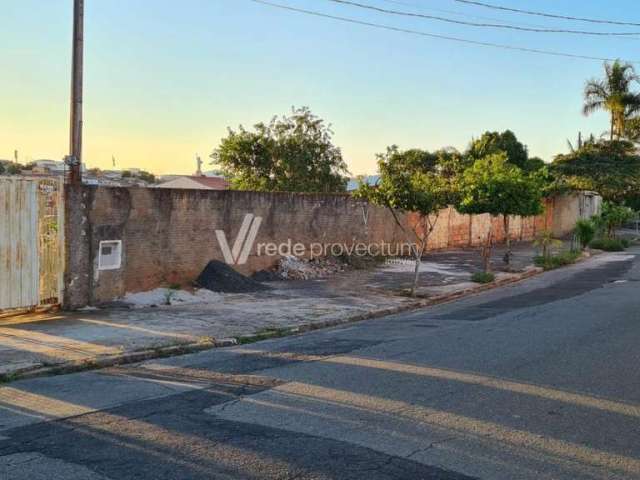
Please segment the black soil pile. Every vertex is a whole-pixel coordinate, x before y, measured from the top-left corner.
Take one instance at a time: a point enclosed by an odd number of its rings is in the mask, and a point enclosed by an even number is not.
[[[195,284],[200,287],[216,292],[231,293],[248,293],[265,290],[267,287],[252,279],[239,273],[228,265],[219,261],[211,260],[196,280]]]

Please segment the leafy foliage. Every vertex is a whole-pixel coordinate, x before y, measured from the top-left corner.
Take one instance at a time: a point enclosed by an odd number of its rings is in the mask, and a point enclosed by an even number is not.
[[[624,251],[626,247],[625,243],[622,239],[606,238],[596,239],[590,243],[590,247],[596,249],[611,252],[617,252]]]
[[[333,131],[320,118],[316,116],[306,107],[293,109],[290,116],[275,117],[267,124],[258,122],[252,132],[241,126],[236,130],[229,129],[228,134],[212,154],[213,164],[219,165],[231,181],[232,188],[245,190],[268,191],[317,192],[341,192],[346,190],[346,175],[348,171],[339,148],[332,144]]]
[[[592,220],[586,219],[577,219],[575,227],[575,232],[577,239],[580,244],[581,248],[584,249],[588,246],[595,237],[596,233],[596,226]]]
[[[506,234],[507,250],[505,257],[505,262],[509,267],[511,256],[511,246],[509,234],[509,217],[514,215],[529,216],[537,215],[542,212],[542,194],[543,176],[537,172],[531,173],[525,173],[517,166],[509,162],[507,156],[504,152],[489,155],[477,161],[464,172],[459,183],[459,200],[457,207],[461,213],[474,214],[483,214],[487,213],[493,216],[502,215]],[[490,231],[483,252],[485,260],[485,270],[490,270],[490,260],[493,232]]]
[[[467,157],[473,161],[476,161],[493,154],[505,152],[508,162],[526,171],[534,171],[544,166],[544,162],[540,158],[534,157],[529,159],[527,147],[519,141],[514,133],[510,129],[500,133],[496,131],[492,132],[488,131],[483,134],[480,138],[473,140],[466,153]]]
[[[435,214],[441,209],[454,202],[457,175],[462,171],[464,165],[462,156],[456,152],[444,150],[433,153],[417,149],[402,151],[395,145],[387,148],[386,153],[377,155],[380,179],[377,185],[372,186],[361,183],[355,195],[362,198],[366,198],[379,205],[407,212],[415,212],[426,216]]]
[[[556,177],[557,186],[571,189],[596,191],[606,200],[617,202],[621,202],[640,191],[640,156],[636,153],[634,145],[627,141],[603,141],[594,143],[587,143],[573,153],[557,155],[550,168]]]
[[[0,175],[18,175],[24,167],[18,163],[12,162],[0,162]]]
[[[625,124],[625,128],[624,137],[628,140],[637,144],[640,143],[640,116],[636,116],[627,120]]]
[[[414,250],[416,265],[412,294],[415,294],[419,275],[419,265],[427,245],[429,236],[435,227],[440,210],[455,202],[456,198],[456,179],[463,166],[463,157],[455,150],[442,150],[432,153],[417,149],[402,151],[395,145],[387,148],[386,153],[377,155],[380,178],[378,184],[374,186],[362,182],[354,195],[358,198],[364,198],[376,204],[387,207],[395,214],[396,211],[417,213],[418,220],[410,225],[418,244]]]
[[[616,238],[616,229],[628,222],[634,217],[635,213],[631,208],[611,202],[603,202],[601,213],[598,216],[594,217],[594,222],[598,230],[602,233],[605,238],[612,239]]]
[[[551,249],[555,247],[562,247],[562,241],[555,238],[554,237],[552,232],[548,230],[544,230],[537,236],[533,243],[534,246],[542,250],[541,258],[549,258],[551,255]]]
[[[493,282],[495,279],[495,275],[491,272],[486,272],[482,271],[484,272],[478,272],[474,273],[471,277],[471,281],[478,283],[484,284]]]
[[[473,214],[510,215],[533,216],[542,212],[541,178],[537,173],[529,174],[509,162],[504,152],[490,155],[476,162],[463,173],[460,184],[460,198],[457,209],[462,213]]]
[[[126,170],[121,173],[122,178],[132,178],[134,177],[146,182],[152,184],[157,182],[155,175],[149,172],[142,170],[138,172],[134,172]]]
[[[627,119],[640,111],[640,94],[633,92],[631,88],[634,82],[639,81],[632,64],[616,61],[612,63],[604,63],[605,76],[601,79],[591,79],[585,84],[583,114],[588,115],[599,110],[606,110],[610,116],[610,140],[619,139],[625,134],[625,124]]]
[[[534,262],[537,266],[541,267],[545,270],[550,270],[558,268],[575,263],[580,257],[580,253],[573,251],[566,251],[555,255],[545,256],[539,256],[534,258]]]

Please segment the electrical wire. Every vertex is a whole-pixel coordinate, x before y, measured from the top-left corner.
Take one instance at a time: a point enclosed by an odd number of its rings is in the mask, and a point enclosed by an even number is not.
[[[328,14],[320,12],[298,8],[265,0],[247,0],[255,3],[280,9],[343,22],[403,33],[420,36],[440,39],[462,43],[530,53],[570,58],[611,62],[617,60],[613,58],[601,57],[546,50],[502,44],[471,40],[463,38],[443,35],[397,27]],[[640,64],[640,61],[626,61],[627,63]]]
[[[412,12],[402,11],[389,9],[347,0],[327,0],[327,1],[339,4],[351,6],[387,14],[432,20],[468,26],[479,27],[497,28],[539,33],[551,33],[574,34],[597,36],[608,36],[631,37],[640,35],[640,32],[601,32],[577,30],[561,29],[535,28],[518,26],[510,24],[481,23],[459,20],[443,17]]]
[[[454,0],[452,1],[465,4],[479,6],[491,9],[512,12],[529,15],[566,20],[577,21],[600,24],[606,24],[626,26],[640,26],[640,23],[618,21],[570,16],[553,14],[542,12],[519,9],[486,3],[474,0]]]

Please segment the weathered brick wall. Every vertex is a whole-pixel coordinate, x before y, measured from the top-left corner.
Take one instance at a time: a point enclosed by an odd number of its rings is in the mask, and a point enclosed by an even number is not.
[[[134,188],[83,187],[67,188],[67,263],[65,305],[71,308],[113,300],[129,292],[143,291],[174,283],[186,283],[194,280],[211,259],[224,260],[223,252],[216,238],[216,230],[223,230],[231,248],[246,214],[262,217],[262,223],[246,264],[233,267],[246,274],[271,267],[279,257],[258,254],[256,246],[261,243],[312,242],[345,244],[385,242],[395,244],[414,240],[412,235],[400,228],[389,211],[355,199],[348,195],[326,195]],[[439,249],[477,246],[482,243],[492,222],[496,241],[504,240],[502,218],[492,218],[488,215],[471,216],[459,214],[453,207],[440,212],[436,227],[429,241],[429,249]],[[512,238],[522,240],[532,239],[540,230],[553,229],[554,221],[559,227],[553,232],[564,235],[567,225],[574,224],[576,217],[575,198],[563,197],[547,201],[546,213],[538,217],[525,219],[512,218],[510,228]],[[98,271],[98,253],[100,241],[121,240],[123,246],[121,269]],[[398,215],[401,222],[409,222],[411,215]]]

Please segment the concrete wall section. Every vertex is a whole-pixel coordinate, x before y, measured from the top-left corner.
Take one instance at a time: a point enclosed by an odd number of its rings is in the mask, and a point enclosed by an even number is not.
[[[311,246],[334,244],[351,247],[356,244],[396,245],[415,241],[409,229],[399,227],[390,211],[358,200],[348,195],[324,195],[164,189],[92,187],[67,187],[66,196],[67,219],[66,226],[67,249],[65,285],[65,307],[72,308],[114,300],[129,292],[143,291],[174,283],[183,284],[193,281],[211,259],[225,261],[224,246],[220,240],[222,234],[232,254],[240,255],[245,245],[241,242],[234,248],[236,237],[248,238],[255,228],[255,243],[246,242],[247,262],[233,267],[246,275],[270,267],[281,257],[265,252],[265,244],[304,244],[303,256],[320,255]],[[492,218],[488,215],[471,216],[459,214],[453,207],[441,211],[429,243],[429,249],[461,248],[481,245],[492,227],[496,242],[505,239],[502,218]],[[529,240],[542,230],[551,229],[558,235],[564,235],[571,230],[580,213],[593,208],[593,201],[582,199],[580,194],[548,200],[545,214],[535,218],[512,218],[509,226],[513,240]],[[101,242],[121,241],[121,256],[118,268],[99,269]],[[414,215],[397,214],[399,222],[406,226]]]

